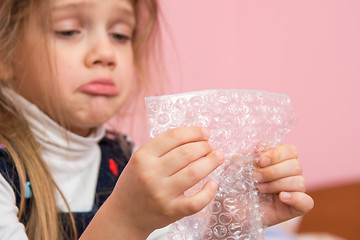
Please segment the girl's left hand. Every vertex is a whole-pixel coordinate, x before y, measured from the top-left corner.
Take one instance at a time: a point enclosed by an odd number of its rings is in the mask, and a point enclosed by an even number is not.
[[[292,145],[284,144],[261,154],[259,162],[259,166],[254,172],[253,177],[259,181],[258,187],[260,192],[272,194],[273,201],[271,203],[264,201],[260,203],[261,210],[264,212],[263,225],[266,226],[270,226],[304,214],[311,210],[314,205],[313,199],[305,193],[305,181],[302,175],[302,169],[298,157],[297,149]]]

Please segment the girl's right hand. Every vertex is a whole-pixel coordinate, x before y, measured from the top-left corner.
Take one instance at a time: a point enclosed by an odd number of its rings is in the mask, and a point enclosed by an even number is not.
[[[208,181],[200,191],[193,195],[185,196],[184,192],[206,177],[222,163],[224,159],[223,155],[220,151],[214,150],[208,142],[209,137],[209,133],[205,128],[197,127],[186,127],[173,129],[158,135],[136,151],[131,158],[127,166],[122,173],[113,192],[110,197],[112,206],[114,210],[113,214],[117,216],[114,220],[118,220],[122,227],[126,228],[129,235],[146,236],[156,229],[167,225],[181,218],[195,213],[201,210],[213,199],[218,186],[213,180]]]

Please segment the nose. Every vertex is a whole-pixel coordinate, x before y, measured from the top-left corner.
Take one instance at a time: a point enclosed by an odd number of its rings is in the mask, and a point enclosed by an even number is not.
[[[93,67],[99,67],[97,66],[106,67],[112,69],[116,66],[116,60],[115,49],[114,49],[110,39],[106,34],[101,34],[103,35],[98,35],[91,38],[88,43],[87,52],[85,58],[85,65],[90,68]]]

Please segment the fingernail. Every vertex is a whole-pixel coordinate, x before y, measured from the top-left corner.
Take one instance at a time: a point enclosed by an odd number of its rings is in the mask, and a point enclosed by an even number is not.
[[[288,192],[283,192],[282,191],[281,196],[282,199],[287,201],[288,200],[291,198],[291,194]]]
[[[223,162],[224,158],[224,156],[222,152],[220,151],[216,151],[216,155],[219,161]]]
[[[206,128],[202,127],[202,131],[206,139],[208,139],[210,137],[210,133]]]
[[[218,185],[215,181],[211,181],[210,183],[210,187],[216,191],[218,190]]]
[[[268,188],[268,185],[270,184],[266,183],[259,183],[258,185],[258,189],[262,192],[266,192]]]
[[[263,157],[260,161],[261,167],[266,167],[270,165],[271,163],[271,158],[270,158],[267,156]]]
[[[257,180],[258,182],[262,182],[261,181],[263,177],[263,175],[261,173],[257,172],[256,171],[253,175],[253,178]]]

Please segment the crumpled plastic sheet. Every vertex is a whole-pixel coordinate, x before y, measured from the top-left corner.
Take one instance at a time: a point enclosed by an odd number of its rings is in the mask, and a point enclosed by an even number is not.
[[[252,175],[259,159],[260,153],[276,146],[289,131],[289,127],[294,118],[294,114],[288,97],[283,94],[252,90],[209,90],[145,98],[150,137],[154,137],[160,133],[172,128],[188,126],[204,126],[210,131],[210,140],[216,148],[222,151],[226,157],[224,163],[211,173],[208,177],[184,193],[193,194],[200,190],[207,180],[212,179],[219,183],[219,188],[214,198],[209,205],[199,212],[191,216],[186,217],[172,224],[167,238],[173,240],[218,239],[229,239],[255,240],[264,238],[264,227],[262,223],[263,212],[260,208],[260,201],[270,202],[272,197],[260,193],[257,189],[257,184]]]

